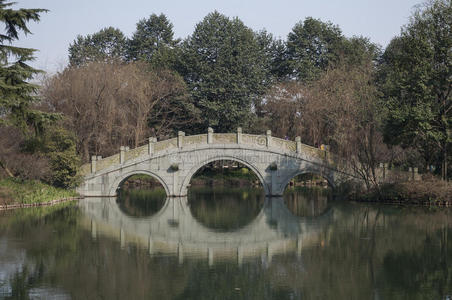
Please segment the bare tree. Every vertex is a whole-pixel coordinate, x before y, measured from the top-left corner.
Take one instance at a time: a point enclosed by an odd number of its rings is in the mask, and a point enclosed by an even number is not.
[[[319,133],[324,135],[312,137],[319,143],[330,144],[332,149],[347,161],[364,180],[369,188],[377,184],[375,168],[387,152],[387,148],[383,143],[380,129],[382,118],[382,111],[380,110],[378,90],[374,82],[374,69],[371,63],[351,67],[346,65],[341,65],[326,72],[322,77],[307,88],[305,106],[305,116],[303,120],[304,126],[310,125],[314,134]]]
[[[265,99],[264,109],[268,124],[277,135],[290,137],[301,136],[304,143],[316,146],[323,144],[330,145],[330,149],[344,159],[365,181],[369,188],[377,184],[375,169],[378,163],[386,160],[389,150],[383,142],[380,129],[382,118],[382,112],[379,108],[379,94],[374,82],[374,68],[370,62],[356,66],[340,65],[328,70],[317,80],[305,85],[298,82],[283,83],[275,86]]]
[[[49,110],[62,113],[65,117],[65,127],[74,132],[78,139],[78,150],[81,154],[84,161],[88,160],[90,154],[107,156],[117,152],[119,145],[137,146],[149,135],[160,135],[167,134],[178,126],[191,123],[196,115],[192,105],[188,99],[183,81],[176,75],[168,71],[151,71],[145,63],[138,63],[123,64],[114,62],[106,63],[99,62],[80,67],[72,67],[46,80],[42,91],[43,101]],[[148,124],[155,126],[156,130],[152,131]]]

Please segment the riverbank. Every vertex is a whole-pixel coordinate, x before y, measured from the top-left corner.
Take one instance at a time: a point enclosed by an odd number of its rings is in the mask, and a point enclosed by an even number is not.
[[[78,196],[75,190],[70,190],[58,188],[45,184],[39,181],[31,180],[23,180],[12,178],[0,179],[0,207],[27,207],[43,205],[50,205],[61,202],[64,200],[72,199]]]
[[[372,202],[388,204],[416,205],[433,206],[452,206],[452,185],[437,179],[431,178],[420,181],[413,181],[398,183],[390,183],[384,184],[368,192],[362,193],[355,193],[351,195],[351,200],[359,202]]]

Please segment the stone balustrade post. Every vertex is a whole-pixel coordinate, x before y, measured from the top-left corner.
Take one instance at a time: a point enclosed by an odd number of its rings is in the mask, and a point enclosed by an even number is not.
[[[271,134],[271,130],[267,130],[266,133],[266,144],[267,148],[271,146],[271,138],[272,140]]]
[[[178,148],[182,148],[183,144],[183,138],[185,135],[186,134],[182,131],[178,131],[177,142],[177,144]]]
[[[241,144],[242,142],[242,129],[243,128],[239,127],[237,129],[237,144]]]
[[[158,140],[154,137],[149,137],[148,144],[148,155],[152,155],[154,152],[154,145],[157,141]]]
[[[130,151],[130,147],[129,146],[125,146],[125,150],[126,152]]]
[[[409,176],[408,180],[410,180],[410,181],[414,179],[414,176],[413,169],[414,168],[410,167],[408,169],[408,176]]]
[[[212,144],[213,142],[213,134],[214,132],[212,128],[210,126],[208,129],[207,142],[208,144]]]
[[[96,162],[97,158],[96,156],[92,156],[91,159],[91,173],[95,173],[96,171]]]
[[[102,156],[97,156],[97,161],[98,161],[102,160]]]
[[[414,181],[418,180],[419,176],[418,169],[418,167],[414,167],[413,170],[413,179]]]
[[[302,137],[298,136],[295,138],[296,146],[296,153],[301,153],[301,138]]]
[[[126,148],[125,146],[121,146],[120,149],[120,164],[123,164],[125,161],[125,156]]]

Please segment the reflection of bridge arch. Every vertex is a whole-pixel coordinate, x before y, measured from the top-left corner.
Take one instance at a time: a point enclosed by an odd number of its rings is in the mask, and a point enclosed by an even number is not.
[[[236,157],[230,156],[218,156],[216,157],[212,157],[203,161],[191,168],[186,175],[181,186],[180,195],[187,195],[187,188],[192,178],[196,173],[199,170],[203,167],[212,162],[224,160],[234,161],[242,164],[249,168],[258,177],[260,182],[264,189],[266,196],[270,193],[268,185],[265,180],[264,176],[259,169],[252,164],[242,159]]]
[[[126,215],[118,208],[115,198],[92,198],[83,200],[79,204],[87,218],[84,224],[90,224],[95,237],[99,230],[104,234],[118,238],[123,247],[127,241],[147,246],[150,252],[161,252],[178,254],[180,261],[185,256],[205,256],[211,264],[217,258],[227,259],[234,258],[240,263],[243,258],[258,255],[265,255],[270,261],[273,254],[290,251],[301,251],[302,247],[317,242],[323,226],[331,221],[332,214],[324,215],[313,222],[312,218],[306,219],[293,216],[285,205],[282,198],[267,199],[262,210],[251,223],[233,232],[224,233],[209,229],[193,217],[187,203],[187,198],[167,198],[166,202],[161,210],[151,217],[135,218]]]

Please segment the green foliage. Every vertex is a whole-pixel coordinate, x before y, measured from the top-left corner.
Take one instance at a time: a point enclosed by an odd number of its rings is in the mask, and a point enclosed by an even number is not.
[[[344,39],[338,26],[309,17],[303,22],[297,23],[289,34],[287,41],[287,58],[290,69],[289,76],[296,78],[302,81],[311,81],[317,79],[322,72],[326,70],[330,66],[339,60],[339,55],[342,48]]]
[[[100,30],[99,32],[84,37],[79,35],[69,47],[69,62],[71,66],[79,66],[90,62],[94,62],[112,60],[123,60],[126,58],[127,40],[123,33],[118,29],[112,27],[108,27]]]
[[[57,187],[66,188],[73,188],[79,183],[80,178],[77,174],[78,168],[80,164],[80,158],[76,151],[76,139],[74,135],[63,128],[59,127],[49,127],[42,136],[30,138],[23,144],[23,151],[31,153],[42,153],[49,159],[51,172],[49,183]]]
[[[39,21],[40,17],[40,13],[48,11],[44,9],[21,9],[15,10],[10,7],[15,3],[0,0],[0,22],[4,24],[5,32],[0,34],[0,116],[0,125],[5,124],[10,124],[25,129],[31,122],[31,125],[38,123],[42,117],[45,119],[52,115],[42,113],[32,109],[31,105],[37,101],[36,93],[39,86],[27,82],[40,71],[27,65],[27,61],[33,60],[34,49],[25,48],[12,46],[11,43],[18,40],[20,32],[27,34],[31,33],[26,24],[30,21]]]
[[[265,30],[263,30],[256,33],[256,38],[261,48],[261,54],[265,59],[268,66],[267,67],[273,80],[278,79],[283,79],[289,72],[289,67],[287,59],[287,49],[286,44],[283,40],[279,39],[275,39],[273,35]],[[270,82],[269,78],[266,80]]]
[[[220,132],[228,132],[249,121],[251,117],[251,104],[264,93],[269,83],[267,79],[269,74],[268,63],[263,54],[263,50],[254,32],[243,24],[238,18],[231,19],[215,11],[206,16],[203,21],[197,24],[194,33],[182,44],[182,54],[180,58],[179,71],[186,81],[196,106],[202,111],[202,126],[204,130],[209,126]]]
[[[19,179],[10,178],[0,180],[0,188],[4,194],[3,199],[9,201],[13,203],[40,203],[67,197],[72,197],[77,195],[74,190],[70,190],[58,188],[45,184],[39,181],[33,180],[28,180],[24,181]]]
[[[414,147],[423,153],[427,163],[432,163],[432,159],[442,157],[443,173],[450,158],[452,135],[452,88],[451,84],[452,70],[452,3],[447,0],[436,0],[430,2],[423,8],[417,10],[412,17],[411,22],[402,30],[401,35],[393,39],[384,53],[380,68],[380,80],[388,114],[385,131],[385,140],[389,143]],[[436,164],[440,165],[440,160],[436,160]]]
[[[129,60],[143,60],[148,62],[153,66],[159,68],[170,68],[174,63],[176,55],[176,47],[178,46],[179,40],[175,40],[174,37],[173,26],[164,14],[157,15],[153,14],[147,19],[142,19],[137,23],[136,30],[129,42],[128,47],[128,56]]]

